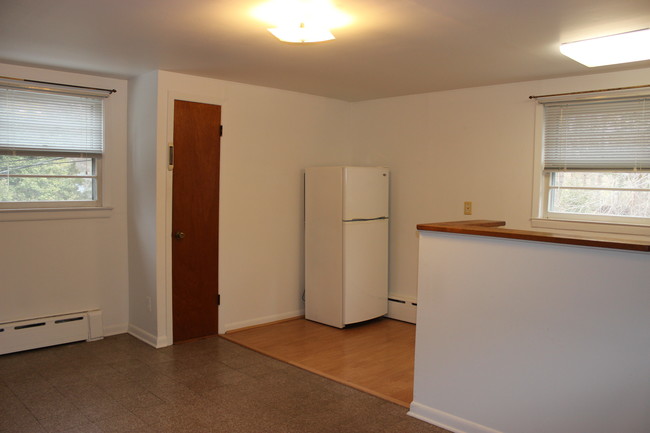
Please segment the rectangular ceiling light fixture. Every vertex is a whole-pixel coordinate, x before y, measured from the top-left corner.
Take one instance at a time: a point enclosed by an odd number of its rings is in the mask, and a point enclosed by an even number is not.
[[[335,39],[330,29],[344,26],[352,22],[352,17],[338,9],[331,0],[270,0],[250,10],[253,16],[272,25],[272,27],[267,30],[282,41],[293,43],[304,43],[321,42]]]
[[[650,29],[644,29],[635,31],[568,43],[561,44],[560,49],[561,53],[570,58],[589,67],[594,67],[607,65],[641,61],[650,59]]]
[[[281,41],[293,43],[308,43],[321,42],[335,39],[332,33],[326,28],[322,28],[306,26],[302,23],[297,26],[285,27],[269,28],[268,31],[270,32]]]

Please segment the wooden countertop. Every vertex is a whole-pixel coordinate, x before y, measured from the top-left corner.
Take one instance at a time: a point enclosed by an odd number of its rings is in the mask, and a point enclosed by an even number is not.
[[[650,252],[650,241],[636,241],[617,239],[599,239],[587,237],[568,235],[563,235],[538,231],[516,230],[503,228],[507,222],[503,221],[487,220],[466,220],[464,221],[455,221],[421,224],[417,225],[417,230],[444,232],[483,236],[496,237],[541,242],[616,249],[646,252]]]

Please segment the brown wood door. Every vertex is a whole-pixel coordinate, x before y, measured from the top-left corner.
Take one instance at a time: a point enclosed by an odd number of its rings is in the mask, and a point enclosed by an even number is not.
[[[173,339],[175,343],[218,333],[218,237],[221,106],[176,100],[174,104],[174,157],[172,209],[172,299]]]

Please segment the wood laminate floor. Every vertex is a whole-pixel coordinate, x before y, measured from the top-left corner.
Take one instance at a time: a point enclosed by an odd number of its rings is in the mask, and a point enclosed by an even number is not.
[[[386,318],[381,318],[372,321],[339,329],[302,319],[297,319],[228,333],[222,336],[231,341],[269,356],[372,394],[403,406],[408,407],[412,400],[415,334],[415,325]]]

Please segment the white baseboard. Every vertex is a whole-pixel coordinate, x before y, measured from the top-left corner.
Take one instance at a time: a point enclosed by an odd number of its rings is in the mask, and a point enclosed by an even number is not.
[[[271,315],[243,321],[228,323],[224,325],[223,333],[230,331],[248,327],[253,326],[264,324],[281,320],[293,318],[305,315],[304,310],[297,310],[295,311],[289,312],[273,315]]]
[[[126,324],[112,325],[103,327],[103,334],[105,337],[114,335],[123,334],[128,332],[128,324],[124,323]]]
[[[150,333],[132,324],[128,324],[128,333],[138,339],[156,348],[165,347],[169,345],[168,340],[166,336],[161,337],[157,337]]]
[[[490,428],[442,411],[426,406],[416,402],[412,402],[408,414],[413,417],[437,426],[448,430],[455,433],[503,433]]]

